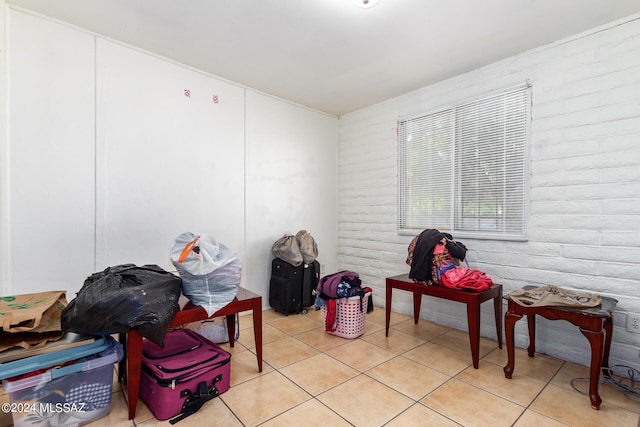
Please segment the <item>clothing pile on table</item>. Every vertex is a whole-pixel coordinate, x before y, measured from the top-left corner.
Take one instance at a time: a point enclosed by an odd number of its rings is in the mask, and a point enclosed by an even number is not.
[[[454,240],[452,235],[435,229],[426,229],[414,238],[409,245],[406,263],[411,267],[409,278],[426,285],[438,285],[454,289],[465,289],[479,291],[489,290],[494,285],[492,279],[482,271],[469,268],[468,264],[465,259],[467,250],[466,246],[461,242]],[[467,265],[462,265],[463,261]]]

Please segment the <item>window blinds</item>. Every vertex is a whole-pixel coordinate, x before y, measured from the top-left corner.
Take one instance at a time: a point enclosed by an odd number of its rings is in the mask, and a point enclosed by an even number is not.
[[[524,86],[432,114],[398,122],[399,206],[398,229],[413,229],[436,228],[441,230],[460,231],[483,234],[524,236],[526,228],[527,168],[526,150],[528,134],[530,102],[529,87]]]
[[[452,196],[454,148],[452,139],[454,135],[454,112],[450,110],[440,112],[401,122],[399,127],[400,183],[399,187],[400,205],[403,209],[400,216],[400,229],[421,229],[426,228],[451,229],[452,213]]]

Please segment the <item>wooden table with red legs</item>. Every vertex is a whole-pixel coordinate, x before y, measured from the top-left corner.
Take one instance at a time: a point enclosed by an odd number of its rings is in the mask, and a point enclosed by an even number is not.
[[[467,320],[473,366],[478,370],[479,362],[480,324],[480,304],[485,301],[493,300],[497,336],[499,348],[502,348],[502,285],[494,285],[491,289],[484,291],[460,290],[448,288],[441,286],[432,286],[413,281],[405,274],[386,278],[386,336],[389,335],[392,295],[393,288],[413,292],[414,324],[418,323],[421,305],[421,295],[426,295],[453,301],[466,303],[467,313]]]
[[[258,372],[262,372],[262,297],[244,288],[240,287],[234,300],[216,312],[212,316],[208,316],[204,308],[187,303],[176,315],[172,321],[171,328],[189,323],[209,319],[207,318],[226,316],[230,346],[234,348],[235,336],[235,314],[245,311],[252,310],[254,336],[256,347],[256,355],[258,366]],[[126,333],[126,379],[128,392],[127,396],[130,420],[135,417],[137,405],[142,362],[143,338],[136,330]]]
[[[527,349],[529,357],[534,357],[535,349],[536,321],[534,316],[539,315],[550,320],[565,320],[578,327],[580,331],[587,339],[590,345],[591,351],[589,397],[593,409],[598,410],[602,401],[598,391],[599,377],[601,368],[604,376],[610,376],[608,367],[613,325],[612,314],[618,301],[608,297],[602,297],[602,304],[594,308],[585,308],[562,306],[526,306],[518,304],[507,295],[508,307],[505,316],[505,328],[508,362],[504,369],[505,377],[511,379],[513,374],[515,361],[514,330],[515,323],[523,317],[527,315],[528,330],[530,343]],[[524,289],[534,289],[536,286],[525,286]]]

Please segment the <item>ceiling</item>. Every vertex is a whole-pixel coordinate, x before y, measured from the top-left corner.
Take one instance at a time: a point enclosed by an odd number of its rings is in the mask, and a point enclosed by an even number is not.
[[[640,12],[640,0],[384,0],[370,10],[357,7],[349,0],[4,0],[8,4],[16,5],[90,30],[96,33],[146,50],[253,89],[337,116],[383,101],[530,49],[561,39]]]

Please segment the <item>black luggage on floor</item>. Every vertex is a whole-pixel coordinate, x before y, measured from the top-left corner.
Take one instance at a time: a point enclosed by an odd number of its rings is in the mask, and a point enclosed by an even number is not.
[[[302,297],[301,304],[304,314],[306,306],[307,308],[315,304],[315,293],[320,277],[320,264],[318,261],[314,261],[308,265],[304,265],[302,288]]]
[[[272,270],[270,282],[269,299],[269,304],[275,310],[286,315],[290,313],[299,313],[302,309],[302,284],[304,268],[304,263],[298,266],[294,266],[285,261],[275,257],[272,262]]]
[[[306,307],[314,306],[315,300],[315,292],[320,276],[320,265],[317,260],[308,265],[302,264],[298,266],[294,266],[285,261],[275,257],[272,262],[272,272],[270,281],[269,302],[270,306],[276,311],[280,312],[286,315],[290,313],[307,313]]]

